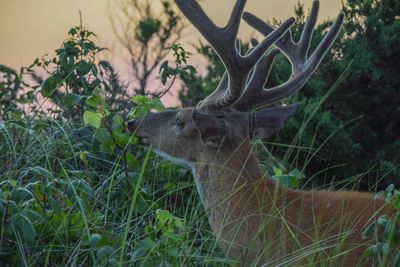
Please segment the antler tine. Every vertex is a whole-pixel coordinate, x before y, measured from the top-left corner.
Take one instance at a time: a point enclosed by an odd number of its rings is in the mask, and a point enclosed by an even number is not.
[[[320,3],[319,5],[319,1],[314,1],[312,7],[310,15],[304,27],[302,34],[300,38],[299,47],[300,53],[304,56],[302,61],[306,61],[306,59],[312,38],[313,32],[313,30],[316,24],[318,16],[319,9]]]
[[[199,102],[197,106],[199,108],[206,107],[208,103],[214,103],[218,102],[218,99],[224,98],[224,94],[226,94],[226,90],[228,90],[229,83],[229,79],[227,71],[225,71],[217,87],[214,91],[214,92],[210,94],[207,98]],[[235,45],[239,55],[241,51],[241,47],[239,39],[237,39]],[[246,53],[245,56],[248,56],[250,52],[254,51],[254,47],[258,45],[258,42],[255,46],[254,44],[252,49],[251,47]]]
[[[227,80],[222,81],[214,93],[205,99],[200,103],[199,108],[204,109],[217,110],[227,107],[236,102],[244,90],[249,74],[258,60],[262,57],[266,50],[284,34],[294,22],[293,18],[286,21],[279,27],[271,32],[249,55],[242,57],[235,44],[242,14],[247,0],[237,0],[229,20],[226,26],[222,28],[216,26],[205,13],[196,0],[175,0],[177,5],[189,20],[200,32],[212,46],[224,64],[227,72]]]
[[[273,48],[259,60],[255,67],[252,75],[246,87],[245,91],[237,102],[232,105],[232,107],[238,110],[243,110],[243,111],[251,109],[252,107],[256,107],[262,105],[258,103],[265,101],[265,99],[263,95],[264,87],[269,77],[275,57],[281,51],[277,48]]]
[[[207,103],[214,103],[218,101],[218,99],[220,99],[224,97],[224,95],[228,89],[229,83],[229,78],[226,69],[216,89],[207,97],[203,100],[199,101],[198,105],[197,103],[197,108],[203,108],[207,106]],[[235,46],[239,54],[241,53],[241,47],[239,39],[236,39]]]
[[[235,5],[233,9],[232,14],[226,26],[222,28],[216,26],[206,14],[202,8],[197,2],[196,0],[175,0],[176,3],[181,10],[184,14],[195,27],[205,38],[209,43],[213,45],[214,49],[218,52],[224,52],[219,56],[223,58],[228,56],[225,52],[233,52],[227,49],[227,45],[234,46],[235,44],[236,38],[240,23],[240,19],[241,17],[247,0],[238,0]]]
[[[319,0],[314,0],[310,16],[305,25],[300,40],[296,43],[293,39],[290,30],[278,41],[274,44],[287,56],[292,66],[292,76],[288,81],[281,85],[268,89],[264,89],[265,81],[265,74],[258,76],[253,75],[252,79],[241,98],[232,106],[239,110],[244,110],[275,102],[280,100],[286,98],[301,88],[307,81],[314,72],[322,60],[333,44],[336,38],[339,33],[344,20],[344,13],[341,12],[332,26],[329,32],[309,58],[307,55],[312,37],[313,29],[316,23],[319,6]],[[250,25],[265,35],[270,34],[274,29],[269,25],[253,15],[249,13],[245,13],[242,18]],[[270,63],[276,55],[269,53],[255,66],[260,70],[264,69],[269,72],[271,67]],[[250,85],[259,87],[256,88],[250,88]]]

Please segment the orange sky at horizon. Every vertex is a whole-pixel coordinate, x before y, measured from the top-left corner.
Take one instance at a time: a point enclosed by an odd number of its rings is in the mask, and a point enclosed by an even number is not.
[[[79,24],[79,9],[82,13],[84,25],[90,30],[96,33],[98,37],[97,41],[99,45],[111,48],[110,55],[111,60],[122,74],[123,80],[129,74],[128,67],[124,64],[118,49],[115,49],[116,40],[108,17],[110,13],[109,7],[113,2],[109,0],[70,0],[66,1],[54,0],[37,0],[33,1],[19,0],[0,0],[0,64],[4,64],[14,68],[30,65],[34,59],[46,54],[52,54],[55,49],[59,48],[71,27]],[[249,0],[246,7],[247,10],[264,19],[270,18],[285,19],[293,15],[294,6],[299,1],[287,0]],[[235,0],[203,0],[199,1],[208,15],[220,26],[226,22]],[[341,8],[341,0],[321,0],[319,20],[333,19],[338,13]],[[189,41],[201,39],[196,30],[191,27],[185,33],[185,39],[181,42],[185,45]],[[241,28],[241,36],[248,39],[255,31],[245,26]],[[302,0],[307,10],[311,6],[312,0]],[[152,2],[159,2],[159,0],[148,0]],[[195,66],[200,63],[193,62]]]

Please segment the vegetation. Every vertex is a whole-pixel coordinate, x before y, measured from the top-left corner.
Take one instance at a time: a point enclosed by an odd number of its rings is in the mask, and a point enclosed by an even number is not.
[[[126,129],[126,119],[145,115],[151,110],[164,110],[161,100],[140,95],[131,96],[127,87],[109,62],[97,59],[104,49],[94,43],[95,34],[78,25],[69,31],[69,37],[55,53],[55,57],[38,59],[30,66],[17,71],[0,64],[0,266],[49,266],[85,265],[114,266],[228,266],[233,263],[221,257],[214,237],[211,233],[189,170],[160,159],[153,153],[138,146],[137,141]],[[290,100],[301,102],[301,107],[297,114],[272,142],[257,144],[258,151],[272,179],[294,188],[334,187],[338,188],[359,186],[364,189],[376,189],[376,183],[381,182],[379,188],[399,181],[399,106],[399,70],[396,64],[400,54],[400,5],[395,1],[364,1],[348,0],[347,12],[349,17],[345,32],[331,54],[303,90]],[[206,46],[199,46],[199,51],[209,59],[209,75],[200,78],[192,67],[186,65],[189,54],[179,44],[164,46],[174,54],[174,62],[159,61],[161,81],[168,87],[175,77],[180,77],[190,91],[182,91],[181,98],[184,105],[194,105],[214,88],[221,75],[222,67],[214,53]],[[376,243],[368,250],[378,266],[398,266],[400,259],[400,234],[395,230],[400,221],[400,216],[397,212],[392,217],[384,216],[365,230],[365,236],[376,236]],[[274,84],[284,80],[290,72],[288,63],[279,58],[271,76]],[[388,204],[399,210],[400,192],[390,185],[383,194]],[[294,30],[295,36],[304,23],[304,13],[299,5],[296,9],[299,23]],[[328,23],[322,23],[315,33],[315,42],[319,41]],[[42,79],[37,73],[38,67],[46,72],[46,79]]]
[[[180,38],[184,26],[183,17],[179,15],[177,10],[172,2],[167,0],[159,1],[159,3],[146,0],[119,0],[115,1],[116,9],[111,12],[110,16],[111,22],[119,44],[123,47],[127,57],[128,64],[135,79],[134,90],[137,94],[144,95],[148,95],[160,98],[168,92],[171,88],[169,85],[162,90],[151,88],[149,81],[156,78],[159,65],[166,60],[169,54],[167,49],[176,43]]]

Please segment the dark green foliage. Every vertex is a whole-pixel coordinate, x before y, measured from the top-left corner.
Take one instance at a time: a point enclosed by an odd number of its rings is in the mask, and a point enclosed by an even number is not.
[[[175,44],[165,49],[171,50],[175,58],[174,67],[171,67],[168,60],[165,60],[160,66],[160,71],[159,69],[160,76],[160,80],[164,86],[169,78],[170,79],[173,77],[172,81],[169,86],[160,93],[157,94],[157,97],[161,97],[170,90],[175,81],[176,77],[189,77],[195,75],[197,71],[193,66],[187,64],[187,59],[190,57],[191,53],[185,50],[181,44]]]
[[[391,207],[396,211],[391,215],[386,214],[381,216],[364,230],[363,234],[363,238],[376,238],[375,243],[368,248],[367,253],[374,258],[379,266],[396,266],[400,265],[400,231],[399,227],[400,223],[400,214],[399,210],[400,206],[400,191],[396,190],[393,184],[389,185],[385,191],[379,192],[377,195],[385,198],[385,201],[389,207]]]
[[[365,159],[358,162],[363,167],[376,165],[377,176],[386,175],[387,184],[394,183],[399,186],[400,170],[399,166],[400,136],[400,70],[399,66],[400,58],[400,1],[367,1],[349,0],[346,12],[350,15],[346,28],[348,36],[357,36],[349,40],[344,48],[343,53],[346,60],[354,60],[350,76],[341,87],[342,95],[338,95],[337,101],[350,103],[346,106],[348,114],[363,115],[363,119],[358,122],[352,133],[353,139],[363,147],[361,156]]]
[[[36,59],[34,64],[30,67],[40,67],[50,75],[41,83],[40,92],[45,99],[50,101],[57,105],[49,110],[52,113],[59,114],[64,118],[76,122],[81,122],[85,108],[85,101],[92,95],[105,97],[109,106],[116,110],[127,110],[128,95],[126,86],[120,82],[118,75],[109,62],[105,61],[96,62],[96,55],[105,49],[96,46],[92,39],[96,35],[80,26],[69,30],[69,38],[63,43],[62,47],[55,51],[56,57],[49,59]]]
[[[24,81],[24,75],[31,73],[31,68],[21,68],[19,73],[12,69],[4,65],[0,65],[0,120],[8,119],[10,115],[22,115],[23,111],[22,107],[27,104],[33,101],[33,91],[28,89],[29,85]],[[25,92],[23,91],[25,88]]]
[[[195,253],[207,255],[204,242],[198,243],[192,251],[193,241],[187,235],[206,235],[210,238],[209,233],[194,232],[189,228],[190,216],[185,214],[191,209],[198,209],[198,202],[189,173],[167,162],[160,161],[152,153],[148,161],[144,161],[144,150],[136,146],[129,148],[128,160],[124,163],[122,149],[109,150],[95,137],[96,133],[89,127],[74,128],[57,121],[19,120],[18,125],[10,119],[0,131],[2,137],[0,163],[0,205],[1,233],[0,265],[19,265],[23,263],[22,253],[30,264],[43,266],[47,264],[54,266],[64,266],[74,259],[80,263],[110,265],[118,262],[122,244],[127,244],[121,261],[132,264],[156,262],[175,263],[197,261],[191,254]],[[133,213],[132,222],[126,219],[136,187],[138,189],[136,199],[132,207]],[[130,224],[126,232],[129,240],[134,239],[133,244],[123,239],[127,220]],[[140,185],[138,180],[142,169],[145,175],[144,183]],[[203,222],[197,221],[203,228],[207,226],[204,215],[193,219],[203,218]],[[14,151],[9,150],[10,145],[14,147]],[[173,211],[174,217],[166,209]]]

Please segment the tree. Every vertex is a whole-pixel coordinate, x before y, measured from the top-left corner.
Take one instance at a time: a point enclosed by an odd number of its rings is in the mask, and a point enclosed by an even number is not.
[[[382,1],[372,0],[348,0],[345,10],[349,18],[346,28],[348,40],[343,51],[346,61],[354,60],[351,74],[340,89],[343,93],[338,100],[348,103],[346,107],[352,114],[365,116],[355,128],[353,135],[356,142],[360,143],[363,148],[363,152],[359,161],[360,165],[365,168],[376,166],[371,173],[371,179],[385,175],[386,183],[395,183],[400,184],[400,160],[399,156],[400,146],[400,70],[399,66],[400,58],[400,2],[395,0]]]
[[[178,41],[184,28],[183,18],[168,0],[161,1],[160,6],[151,1],[145,0],[117,0],[116,4],[118,11],[110,15],[110,19],[119,44],[124,48],[128,55],[129,66],[135,79],[134,90],[136,94],[149,95],[160,97],[164,95],[170,88],[170,86],[163,90],[152,90],[149,87],[149,82],[158,71],[158,66],[167,58],[169,50],[168,48]],[[159,12],[155,11],[159,7]]]

